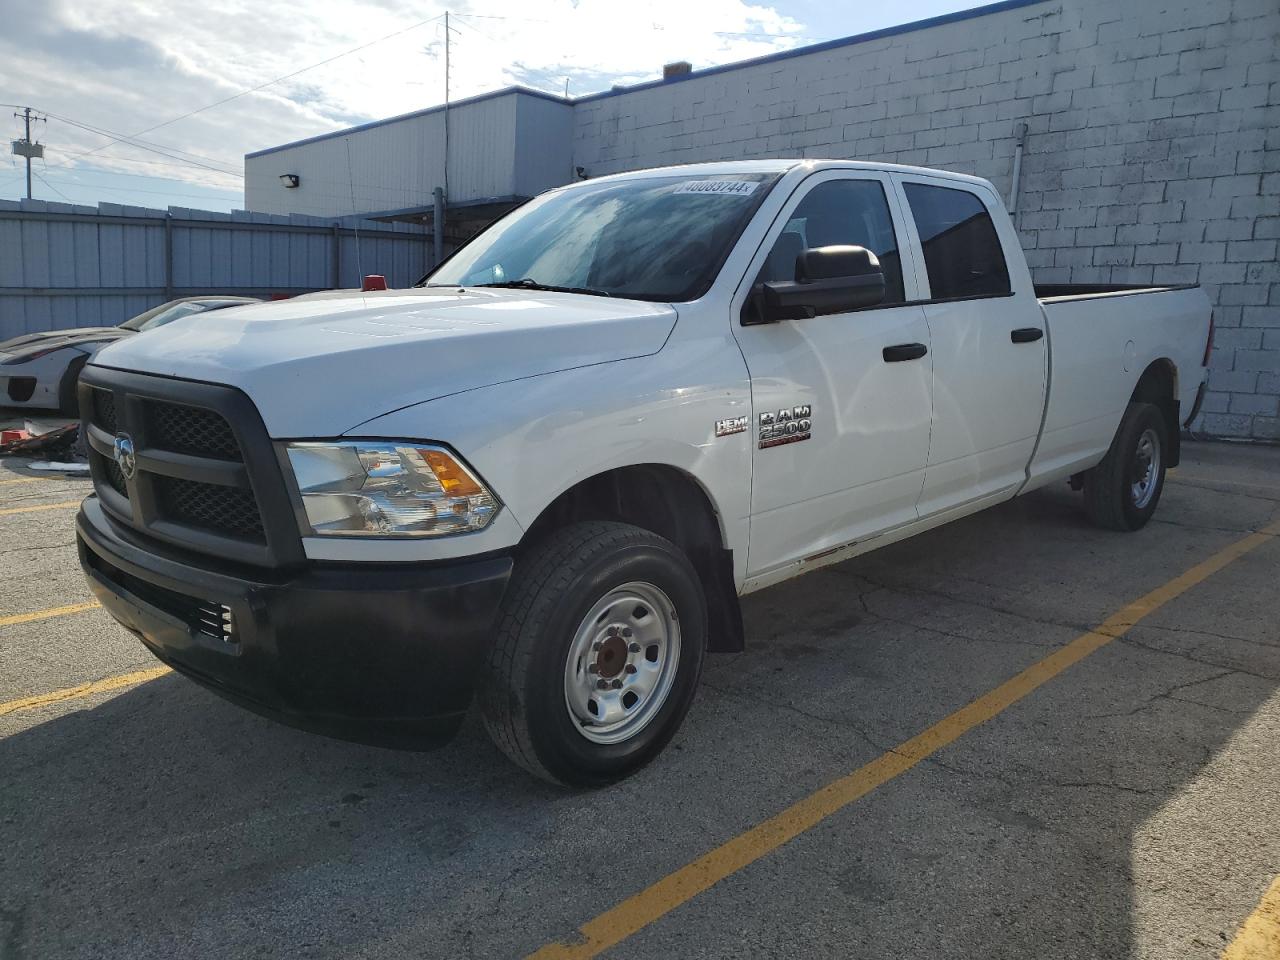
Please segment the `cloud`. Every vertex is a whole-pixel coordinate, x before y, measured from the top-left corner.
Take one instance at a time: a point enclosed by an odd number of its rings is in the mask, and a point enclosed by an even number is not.
[[[439,6],[425,7],[402,0],[368,0],[357,4],[326,0],[288,7],[251,0],[172,0],[151,6],[125,0],[49,0],[37,17],[23,0],[0,0],[0,100],[25,104],[102,129],[131,134],[387,35],[398,34],[330,63],[142,136],[169,149],[208,158],[227,170],[241,170],[243,153],[439,103],[444,99],[444,29]],[[469,0],[451,4],[450,95],[456,99],[517,83],[563,94],[566,78],[572,96],[657,77],[664,62],[687,59],[697,67],[743,59],[795,46],[804,26],[770,6],[737,0],[654,0],[643,4],[608,0]],[[109,139],[52,119],[42,131],[49,168],[97,169],[180,178],[188,183],[239,191],[238,178],[179,164],[120,143],[104,147]]]

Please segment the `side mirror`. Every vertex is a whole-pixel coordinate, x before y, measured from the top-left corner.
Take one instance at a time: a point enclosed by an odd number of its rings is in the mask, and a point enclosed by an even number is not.
[[[885,281],[883,271],[877,257],[864,247],[851,245],[835,245],[804,250],[796,258],[796,279],[792,281],[768,281],[758,287],[761,322],[773,322],[847,312],[881,303],[885,295]]]

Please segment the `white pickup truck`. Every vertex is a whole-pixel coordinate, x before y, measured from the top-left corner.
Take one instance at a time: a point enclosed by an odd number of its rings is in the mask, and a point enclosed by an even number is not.
[[[674,735],[695,693],[705,652],[741,650],[740,595],[892,542],[1057,481],[1082,488],[1087,515],[1109,529],[1138,530],[1152,514],[1202,391],[1211,329],[1210,303],[1199,288],[1033,285],[1011,223],[989,182],[935,170],[843,161],[772,160],[655,169],[581,182],[540,195],[478,235],[411,290],[325,293],[198,316],[104,348],[85,369],[78,391],[96,490],[77,515],[80,561],[100,602],[167,664],[242,705],[294,725],[350,739],[421,749],[451,737],[474,698],[498,747],[530,772],[568,785],[599,785],[627,774],[654,757]]]

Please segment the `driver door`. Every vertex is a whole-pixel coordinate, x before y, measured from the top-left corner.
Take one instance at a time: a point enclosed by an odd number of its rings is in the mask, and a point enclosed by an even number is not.
[[[747,577],[767,576],[823,553],[914,520],[929,451],[932,406],[932,358],[928,355],[929,329],[922,307],[909,302],[918,299],[917,275],[903,240],[906,236],[895,192],[885,174],[828,170],[804,181],[778,217],[751,267],[753,280],[735,302],[734,329],[750,373],[754,419],[751,522]],[[755,324],[750,288],[767,280],[795,280],[795,258],[806,249],[837,244],[861,245],[877,255],[886,278],[883,303],[846,313]]]

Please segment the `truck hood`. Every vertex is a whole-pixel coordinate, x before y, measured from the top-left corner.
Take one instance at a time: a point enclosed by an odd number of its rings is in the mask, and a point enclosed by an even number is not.
[[[42,332],[24,335],[0,343],[0,354],[16,361],[36,354],[66,347],[82,347],[87,345],[114,341],[131,336],[134,331],[113,327],[91,327]]]
[[[257,405],[271,436],[278,438],[340,435],[371,419],[409,405],[484,386],[583,366],[653,354],[663,347],[677,316],[669,305],[565,293],[450,287],[371,292],[339,291],[194,315],[103,348],[91,362],[106,367],[230,385],[243,390]]]

